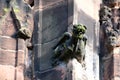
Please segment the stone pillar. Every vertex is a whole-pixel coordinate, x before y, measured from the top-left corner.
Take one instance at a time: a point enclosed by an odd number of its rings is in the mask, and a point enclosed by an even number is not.
[[[0,8],[0,80],[24,80],[24,76],[25,62],[25,56],[27,53],[27,46],[26,48],[25,40],[23,39],[17,38],[15,34],[16,34],[17,31],[13,21],[13,18],[11,16],[11,8],[9,7],[13,6],[14,9],[17,17],[18,19],[19,21],[20,19],[21,26],[25,25],[23,24],[25,19],[26,14],[28,14],[29,18],[29,21],[27,18],[27,27],[31,29],[32,29],[33,25],[32,18],[30,14],[26,12],[26,8],[28,11],[29,9],[28,5],[21,0],[0,0],[0,5],[1,3]]]
[[[102,61],[103,65],[101,69],[103,72],[103,76],[102,76],[103,78],[101,79],[106,80],[119,80],[120,78],[120,71],[119,69],[120,65],[119,67],[120,59],[120,39],[119,41],[120,35],[120,29],[119,25],[120,26],[119,22],[120,20],[119,11],[120,7],[119,5],[120,1],[118,0],[114,0],[110,1],[112,0],[107,1],[103,0],[104,4],[103,3],[104,7],[105,10],[102,11],[103,8],[101,8],[100,13],[100,17],[101,31],[100,38],[101,44],[100,42],[101,46],[100,48],[101,52],[100,54],[102,54]],[[102,14],[101,16],[101,12],[105,13],[106,14]]]
[[[65,69],[60,67],[54,68],[51,65],[51,59],[53,52],[53,48],[58,41],[61,35],[66,31],[67,31],[68,26],[72,24],[72,12],[73,6],[70,5],[74,4],[72,2],[72,0],[48,0],[50,1],[44,0],[35,0],[34,11],[34,27],[35,25],[34,32],[34,41],[33,39],[34,45],[34,55],[35,53],[34,62],[34,70],[35,78],[38,78],[42,80],[58,80],[62,80],[61,78],[62,74],[62,70],[64,70]],[[70,10],[69,12],[68,6],[72,8]]]

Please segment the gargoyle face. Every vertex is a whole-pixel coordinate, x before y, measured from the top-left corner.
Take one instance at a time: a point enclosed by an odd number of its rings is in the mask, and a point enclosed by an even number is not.
[[[108,39],[108,44],[111,46],[115,46],[117,41],[117,38],[113,36],[110,36]]]
[[[105,21],[109,18],[111,18],[112,14],[111,9],[109,7],[105,6],[103,6],[100,10],[99,14],[100,12],[99,17],[100,15],[100,20],[104,21],[105,19]]]
[[[111,46],[115,46],[117,43],[118,33],[115,31],[111,31],[108,37],[108,44]]]
[[[84,34],[85,34],[87,28],[85,27],[87,26],[82,25],[78,24],[80,25],[74,25],[73,28],[73,35],[74,37],[82,39]]]

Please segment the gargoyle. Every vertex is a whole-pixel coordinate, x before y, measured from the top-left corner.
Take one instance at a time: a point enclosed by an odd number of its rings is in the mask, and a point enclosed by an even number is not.
[[[75,58],[79,61],[77,62],[83,63],[85,59],[85,47],[87,39],[85,36],[85,33],[87,29],[86,26],[79,24],[80,25],[75,25],[74,24],[72,33],[66,32],[65,32],[58,43],[53,49],[54,49],[54,53],[52,59],[52,65],[55,66],[61,63],[61,62],[65,62],[66,63],[71,59]]]
[[[107,20],[111,20],[112,14],[111,8],[107,7],[108,6],[104,6],[100,9],[99,13],[100,19],[100,24],[101,24],[106,21],[110,22]]]
[[[112,12],[111,8],[107,7],[108,6],[103,6],[100,10],[99,14],[100,12],[99,17],[100,15],[100,25],[103,31],[105,39],[105,44],[109,52],[110,51],[114,49],[112,48],[116,46],[118,37],[120,33],[119,30],[119,22],[116,29],[115,25],[114,27],[112,20],[113,20],[112,16]]]

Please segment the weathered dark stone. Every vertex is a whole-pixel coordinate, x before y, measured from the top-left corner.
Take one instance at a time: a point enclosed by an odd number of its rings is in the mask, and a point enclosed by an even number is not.
[[[52,8],[45,9],[42,13],[41,13],[43,18],[42,21],[42,26],[43,24],[42,29],[42,43],[46,43],[53,40],[53,39],[58,38],[61,34],[62,33],[67,30],[68,22],[68,11],[66,10],[68,10],[67,6],[68,8],[66,1],[62,1],[64,2],[59,3],[59,5]]]
[[[53,80],[66,80],[66,68],[61,66],[59,66],[50,70],[48,68],[48,71],[44,72],[38,73],[37,78],[40,78],[42,80],[49,80],[47,79],[51,80],[55,79]]]
[[[39,68],[34,70],[44,70],[50,68],[51,68],[51,62],[50,62],[52,54],[51,55],[52,51],[52,46],[54,46],[56,42],[56,41],[59,37],[60,36],[66,31],[67,31],[68,23],[68,8],[67,1],[60,1],[60,2],[58,1],[57,5],[53,5],[55,3],[53,1],[51,6],[53,7],[48,7],[42,10],[38,10],[38,11],[36,10],[34,17],[35,23],[34,36],[35,34],[34,38],[34,42],[33,40],[34,44],[35,42],[36,48],[34,51],[35,55],[35,66],[36,64],[35,68]],[[41,64],[38,64],[39,62]],[[39,18],[38,16],[39,14]],[[36,63],[37,61],[38,63]]]

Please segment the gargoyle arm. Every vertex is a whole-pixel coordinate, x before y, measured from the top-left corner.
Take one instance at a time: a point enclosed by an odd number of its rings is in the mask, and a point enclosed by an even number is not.
[[[65,32],[62,37],[61,37],[59,41],[53,48],[53,49],[57,49],[56,48],[67,40],[69,40],[72,36],[72,34],[68,32]]]

